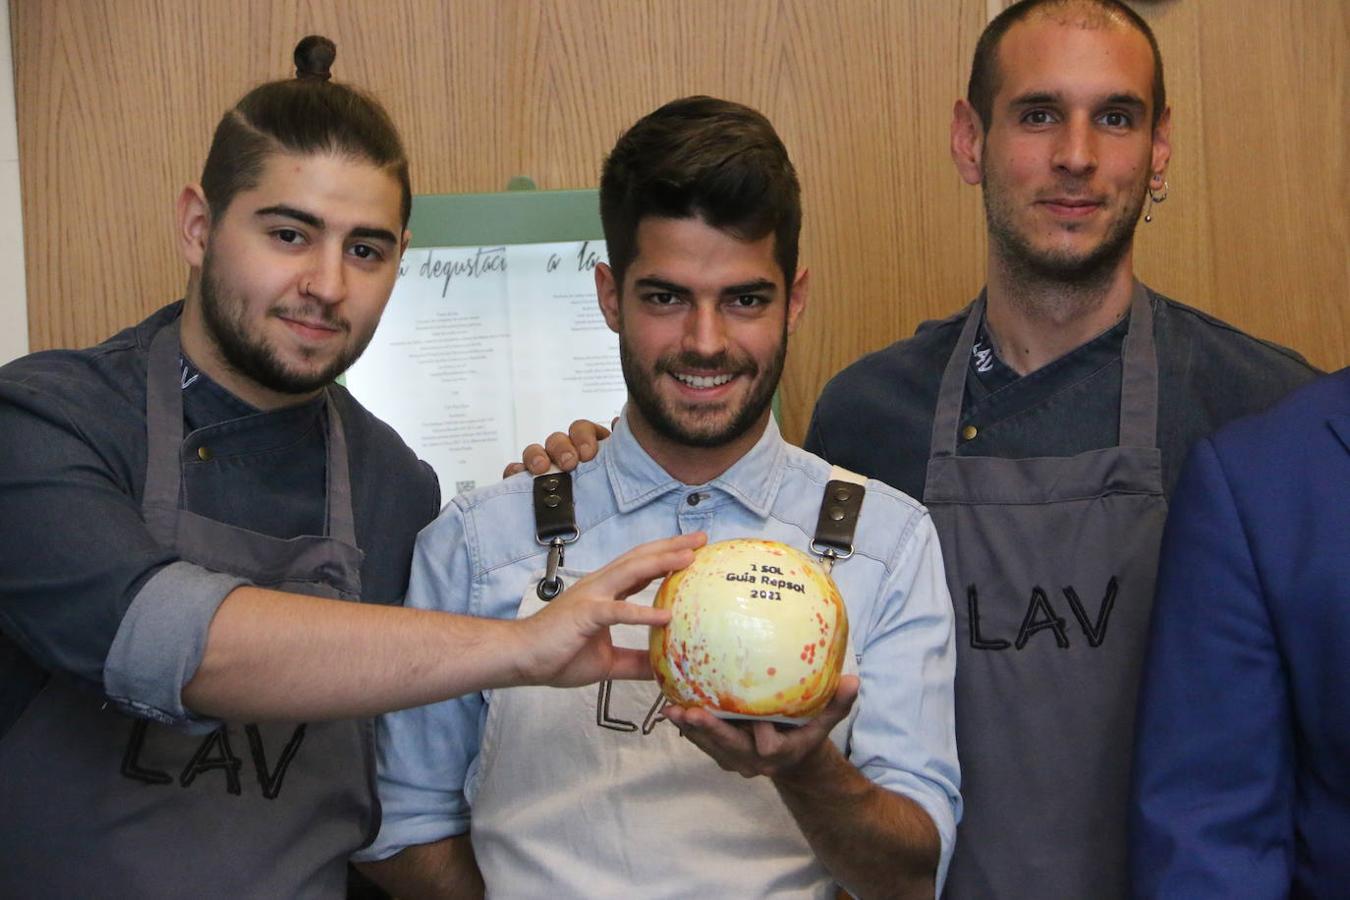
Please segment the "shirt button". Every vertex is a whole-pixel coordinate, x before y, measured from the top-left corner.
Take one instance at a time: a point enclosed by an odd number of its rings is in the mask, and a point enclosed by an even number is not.
[[[209,447],[202,445],[204,446],[199,447],[197,453],[199,459],[203,461],[208,461],[212,459],[213,454]]]
[[[692,493],[687,496],[687,504],[691,506],[697,506],[701,500],[701,495],[698,493]]]
[[[967,441],[972,440],[978,435],[978,429],[973,425],[967,425],[962,428],[961,435],[963,439]]]

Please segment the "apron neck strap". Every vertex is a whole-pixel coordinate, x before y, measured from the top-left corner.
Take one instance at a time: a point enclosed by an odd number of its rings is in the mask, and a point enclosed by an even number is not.
[[[955,348],[947,362],[939,390],[930,442],[930,457],[949,457],[955,455],[956,449],[957,428],[962,410],[966,379],[969,368],[971,351],[986,308],[986,291],[982,290],[979,296],[967,308],[966,319]]]
[[[1120,404],[1119,441],[1122,447],[1155,447],[1157,442],[1157,419],[1158,373],[1151,298],[1143,284],[1136,280],[1132,297],[1129,326],[1122,351],[1122,383]]]
[[[172,546],[175,536],[181,484],[181,449],[183,434],[182,391],[180,359],[180,319],[176,319],[156,333],[151,342],[147,366],[146,410],[147,450],[145,487],[142,503],[143,517],[152,536],[162,545]]]
[[[821,556],[826,571],[830,572],[835,561],[847,559],[853,555],[853,540],[865,492],[866,478],[835,465],[826,487],[814,535],[810,546],[813,552]]]

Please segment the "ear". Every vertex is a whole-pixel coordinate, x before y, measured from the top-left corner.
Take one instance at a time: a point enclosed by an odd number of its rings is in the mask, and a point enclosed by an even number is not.
[[[1165,107],[1153,131],[1152,142],[1151,172],[1155,175],[1160,175],[1164,174],[1170,159],[1171,148],[1170,143],[1171,123],[1170,118],[1170,107]]]
[[[606,323],[611,330],[617,334],[620,330],[621,315],[620,310],[620,287],[617,282],[613,271],[607,263],[598,263],[595,268],[594,273],[598,302]]]
[[[402,234],[398,253],[400,261],[410,244],[411,236],[411,230],[405,229]]]
[[[982,160],[984,137],[984,127],[977,112],[966,100],[960,99],[955,102],[950,130],[950,152],[958,173],[964,182],[970,185],[980,184],[982,180]]]
[[[193,268],[200,268],[203,263],[211,227],[211,217],[209,205],[199,184],[189,184],[181,191],[176,204],[178,234],[180,250],[189,266]]]
[[[809,269],[800,269],[797,274],[789,290],[787,314],[787,334],[793,334],[798,326],[801,315],[806,311],[809,293],[810,273]]]

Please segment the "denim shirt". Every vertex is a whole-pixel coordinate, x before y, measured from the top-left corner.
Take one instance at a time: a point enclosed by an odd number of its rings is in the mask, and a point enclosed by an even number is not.
[[[961,804],[953,722],[953,616],[936,534],[925,509],[910,498],[869,480],[855,539],[855,556],[836,564],[832,573],[848,608],[851,636],[862,682],[858,711],[848,742],[848,758],[872,781],[915,801],[932,819],[942,840],[939,885],[950,855]],[[579,539],[565,549],[568,570],[592,571],[639,543],[699,529],[712,541],[752,536],[781,541],[808,552],[831,466],[784,441],[772,421],[755,447],[723,474],[704,485],[688,486],[669,476],[640,446],[623,420],[595,459],[573,473]],[[500,618],[515,618],[522,594],[543,572],[546,553],[535,539],[530,477],[521,475],[455,499],[418,538],[408,600],[409,606]],[[377,732],[382,827],[378,839],[357,858],[384,859],[408,846],[439,840],[468,830],[472,811],[464,788],[472,783],[490,695],[476,694],[382,717]]]

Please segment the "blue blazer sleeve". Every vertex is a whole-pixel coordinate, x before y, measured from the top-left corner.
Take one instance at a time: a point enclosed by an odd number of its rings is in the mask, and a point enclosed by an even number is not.
[[[1163,539],[1156,606],[1141,690],[1132,799],[1130,864],[1134,893],[1140,897],[1282,897],[1288,894],[1294,863],[1294,774],[1290,689],[1249,539],[1252,523],[1243,521],[1215,445],[1206,439],[1195,446],[1177,485]]]

